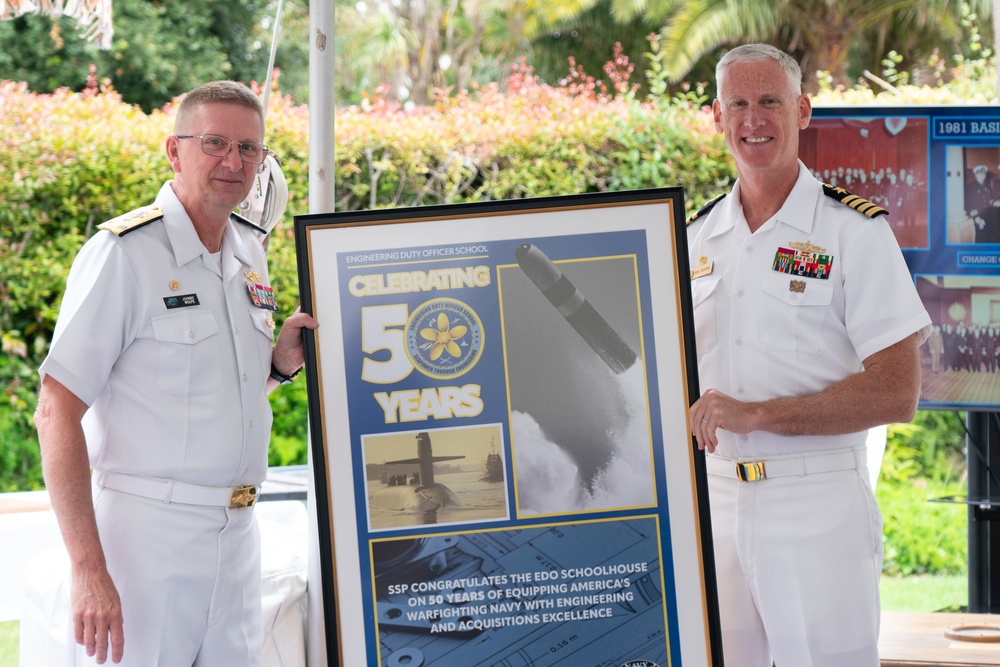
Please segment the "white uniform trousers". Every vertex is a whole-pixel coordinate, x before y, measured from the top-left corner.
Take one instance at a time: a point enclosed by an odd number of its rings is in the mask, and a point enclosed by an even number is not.
[[[879,585],[883,556],[882,522],[864,463],[856,468],[801,476],[794,475],[747,482],[710,472],[708,479],[725,667],[771,667],[773,661],[776,667],[878,667]]]
[[[222,665],[259,666],[262,647],[260,539],[253,508],[234,509],[163,502],[95,486],[95,512],[109,571],[122,600],[125,643],[122,667],[216,667]],[[79,646],[77,665],[96,664]]]

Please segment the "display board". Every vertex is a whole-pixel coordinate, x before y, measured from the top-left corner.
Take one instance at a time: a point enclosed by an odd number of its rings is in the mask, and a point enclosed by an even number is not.
[[[302,307],[321,323],[306,343],[312,455],[316,484],[328,651],[342,665],[590,665],[666,667],[722,665],[703,455],[693,446],[687,408],[698,395],[682,192],[677,188],[459,205],[298,216],[295,221]]]
[[[815,107],[811,124],[801,135],[800,158],[820,180],[875,202],[889,211],[887,220],[895,234],[933,324],[931,336],[921,348],[922,381],[920,408],[993,410],[1000,407],[1000,179],[1000,109],[995,107],[951,106],[851,107]]]

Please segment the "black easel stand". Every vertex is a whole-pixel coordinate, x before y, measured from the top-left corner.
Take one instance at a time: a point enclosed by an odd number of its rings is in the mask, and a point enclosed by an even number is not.
[[[968,525],[968,612],[973,613],[1000,613],[1000,522],[1000,481],[990,467],[995,462],[1000,470],[1000,417],[997,413],[969,411],[967,415]],[[991,576],[994,564],[998,567],[998,577]]]

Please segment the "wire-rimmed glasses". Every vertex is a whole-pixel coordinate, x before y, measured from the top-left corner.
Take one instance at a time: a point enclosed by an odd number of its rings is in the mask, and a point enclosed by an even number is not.
[[[246,162],[256,164],[263,163],[269,152],[266,145],[255,142],[236,142],[224,136],[215,134],[206,134],[202,135],[173,135],[179,139],[194,138],[199,139],[201,148],[204,153],[213,157],[224,157],[229,153],[233,145],[237,145],[241,159]]]

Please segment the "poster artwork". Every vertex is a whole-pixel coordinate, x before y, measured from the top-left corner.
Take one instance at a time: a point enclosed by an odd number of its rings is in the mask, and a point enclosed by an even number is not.
[[[375,236],[372,226],[332,225],[325,219],[300,223],[299,238],[311,259],[304,272],[319,328],[313,404],[324,406],[313,446],[326,467],[321,483],[329,492],[331,584],[337,589],[336,635],[353,637],[339,646],[344,664],[420,665],[711,665],[713,620],[696,496],[700,489],[685,415],[689,400],[684,351],[686,273],[656,257],[685,237],[672,223],[676,199],[659,200],[631,205],[642,225],[609,225],[609,208],[563,198],[553,210],[496,211],[496,221],[475,206],[425,220],[414,210]],[[694,639],[682,632],[692,602],[697,608]]]

